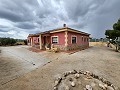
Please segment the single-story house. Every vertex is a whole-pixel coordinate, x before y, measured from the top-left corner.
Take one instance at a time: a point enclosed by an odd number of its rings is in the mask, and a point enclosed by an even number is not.
[[[61,50],[70,50],[81,49],[85,49],[89,47],[89,36],[90,34],[83,32],[82,32],[78,30],[73,29],[68,27],[67,28],[65,23],[64,26],[61,28],[51,30],[43,32],[36,34],[29,34],[27,38],[28,44],[29,45],[37,47],[41,49],[45,49],[46,45],[49,49],[53,44],[55,48],[59,48]]]

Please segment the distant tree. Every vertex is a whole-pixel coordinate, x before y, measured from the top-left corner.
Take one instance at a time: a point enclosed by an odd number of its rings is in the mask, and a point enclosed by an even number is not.
[[[117,23],[113,24],[113,30],[106,30],[105,32],[106,38],[108,38],[110,42],[111,43],[117,44],[116,45],[116,51],[118,51],[119,47],[119,41],[117,41],[118,39],[119,36],[120,38],[120,19],[118,19]]]

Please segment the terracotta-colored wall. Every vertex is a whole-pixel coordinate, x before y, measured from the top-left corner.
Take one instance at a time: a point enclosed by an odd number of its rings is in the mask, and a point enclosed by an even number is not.
[[[65,45],[65,32],[59,32],[55,33],[51,33],[51,37],[54,36],[58,36],[58,44],[54,44],[57,45]],[[52,44],[52,41],[51,42]]]
[[[40,38],[38,37],[33,37],[33,42],[35,43],[39,43],[38,39]]]
[[[39,44],[38,39],[40,37],[28,37],[27,40],[29,40],[28,44],[30,45]],[[32,41],[32,42],[31,43],[31,41]]]
[[[84,38],[89,38],[89,36],[87,36],[80,34],[72,32],[68,32],[68,45],[72,45],[71,39],[73,39],[70,37],[75,36],[77,37],[77,41],[76,44],[82,44],[80,45],[89,44],[89,41],[85,40],[87,41],[84,41]],[[83,37],[83,42],[82,39],[82,35]]]

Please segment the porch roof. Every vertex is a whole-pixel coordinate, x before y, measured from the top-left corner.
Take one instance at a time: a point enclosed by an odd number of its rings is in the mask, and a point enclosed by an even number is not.
[[[38,32],[37,34],[29,34],[28,37],[38,37],[39,36]]]

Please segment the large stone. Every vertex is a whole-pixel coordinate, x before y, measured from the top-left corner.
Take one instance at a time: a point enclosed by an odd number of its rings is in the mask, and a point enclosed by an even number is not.
[[[57,81],[56,79],[54,86],[57,86],[59,83],[58,79]]]
[[[107,90],[115,90],[110,86],[109,87],[108,85]]]
[[[106,90],[106,89],[104,85],[100,83],[99,86],[101,89]]]
[[[75,85],[75,82],[71,82],[71,86],[74,87],[75,87],[76,83]]]
[[[86,90],[92,90],[92,86],[88,85],[86,85]]]
[[[76,73],[75,76],[76,79],[80,77],[80,74]]]

